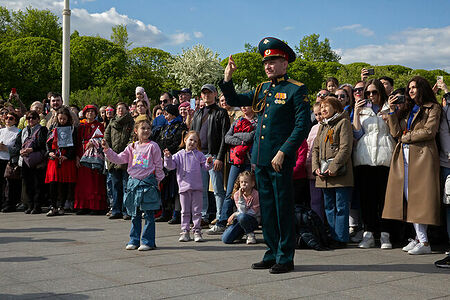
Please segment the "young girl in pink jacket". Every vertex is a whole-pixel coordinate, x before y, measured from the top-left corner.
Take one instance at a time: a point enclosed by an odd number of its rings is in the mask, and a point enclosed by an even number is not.
[[[179,151],[172,156],[168,149],[164,149],[164,166],[169,170],[177,169],[176,173],[179,189],[181,209],[181,231],[179,241],[184,242],[190,241],[190,222],[191,216],[193,222],[194,242],[200,242],[204,241],[201,232],[201,219],[203,186],[201,170],[211,170],[213,158],[211,157],[206,158],[204,154],[200,151],[200,138],[197,132],[192,130],[186,133],[180,148],[185,147],[185,149]]]

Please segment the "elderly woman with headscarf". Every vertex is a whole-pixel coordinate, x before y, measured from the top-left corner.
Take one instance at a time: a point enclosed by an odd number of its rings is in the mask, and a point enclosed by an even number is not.
[[[83,116],[86,118],[80,124],[78,130],[76,148],[77,146],[77,156],[78,176],[77,184],[75,190],[75,199],[74,208],[79,210],[76,214],[86,214],[90,212],[93,214],[100,214],[107,208],[106,204],[106,181],[105,176],[97,170],[81,165],[80,160],[84,153],[90,148],[94,147],[91,139],[97,129],[103,134],[105,130],[103,124],[95,119],[99,111],[95,105],[86,105],[83,109]]]

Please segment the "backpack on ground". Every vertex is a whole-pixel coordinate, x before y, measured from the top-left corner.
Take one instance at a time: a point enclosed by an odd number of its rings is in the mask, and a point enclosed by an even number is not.
[[[319,251],[329,250],[329,235],[326,227],[318,215],[312,210],[306,207],[302,206],[296,206],[295,211],[296,233],[296,247],[300,249],[310,248]]]

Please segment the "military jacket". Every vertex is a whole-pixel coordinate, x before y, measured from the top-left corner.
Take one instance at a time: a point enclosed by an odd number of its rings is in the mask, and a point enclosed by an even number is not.
[[[285,155],[283,166],[293,167],[295,163],[295,154],[301,143],[307,136],[310,126],[310,106],[307,97],[307,89],[305,85],[297,81],[290,79],[285,74],[283,77],[262,83],[260,88],[255,91],[243,94],[236,94],[232,80],[228,82],[221,81],[219,85],[229,105],[238,107],[245,106],[252,106],[254,99],[255,93],[258,92],[255,98],[255,102],[260,102],[260,106],[258,106],[261,110],[257,112],[258,120],[252,153],[252,163],[261,166],[270,166],[272,160],[280,149]],[[265,102],[261,101],[265,98]]]

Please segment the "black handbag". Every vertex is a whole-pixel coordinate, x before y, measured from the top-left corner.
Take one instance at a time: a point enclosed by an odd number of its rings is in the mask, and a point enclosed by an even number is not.
[[[9,161],[6,166],[4,174],[4,177],[8,179],[20,179],[21,177],[21,170],[20,166],[17,165],[19,164],[13,164]]]

